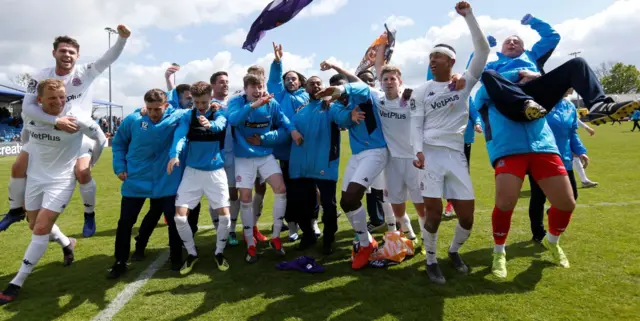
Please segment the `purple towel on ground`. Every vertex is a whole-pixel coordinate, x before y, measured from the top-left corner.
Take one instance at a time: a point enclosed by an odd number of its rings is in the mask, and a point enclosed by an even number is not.
[[[320,273],[325,271],[324,267],[323,267],[316,263],[315,259],[307,256],[302,256],[294,260],[286,262],[282,262],[276,265],[276,268],[280,270],[296,270],[304,272],[313,273]]]

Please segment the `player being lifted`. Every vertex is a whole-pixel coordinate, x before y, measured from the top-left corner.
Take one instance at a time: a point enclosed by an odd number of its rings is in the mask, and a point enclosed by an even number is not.
[[[68,238],[63,234],[55,223],[58,217],[64,210],[72,196],[76,185],[76,180],[74,168],[83,142],[83,134],[93,140],[93,151],[89,165],[94,166],[101,154],[106,138],[95,121],[88,117],[80,117],[72,122],[80,130],[72,134],[60,130],[49,124],[44,124],[37,122],[31,122],[27,124],[31,140],[26,146],[29,157],[29,165],[27,171],[25,206],[32,234],[32,239],[26,250],[20,270],[0,296],[0,305],[10,302],[15,300],[24,282],[47,249],[49,240],[59,240],[59,242],[69,244]],[[53,117],[57,117],[63,113],[67,97],[64,81],[56,79],[47,79],[40,81],[37,87],[37,101],[42,104],[43,112]]]
[[[115,44],[99,59],[92,63],[76,66],[76,62],[80,55],[80,46],[76,40],[67,36],[57,37],[53,44],[53,56],[56,61],[55,67],[49,67],[35,73],[29,84],[22,104],[22,114],[25,124],[32,120],[38,122],[55,126],[59,129],[68,133],[74,133],[79,130],[79,126],[75,121],[77,117],[90,117],[93,97],[91,87],[93,81],[119,57],[131,32],[126,26],[120,24],[117,28],[119,36]],[[95,219],[96,184],[91,175],[90,161],[93,143],[86,137],[82,145],[82,149],[75,168],[75,176],[80,184],[80,192],[85,208],[85,221],[83,229],[83,237],[89,237],[94,235],[96,230]],[[9,187],[10,210],[0,223],[0,231],[6,230],[10,225],[23,219],[24,215],[23,205],[25,197],[26,172],[29,161],[27,152],[23,151],[18,156],[13,164]],[[39,82],[49,78],[60,79],[64,84],[67,96],[65,108],[60,114],[52,115],[45,113],[37,103],[36,90]],[[21,136],[26,145],[29,136],[28,132],[23,132]]]
[[[472,12],[470,4],[463,1],[456,4],[456,12],[463,16],[470,30],[475,54],[463,77],[466,81],[465,89],[458,91],[451,90],[448,84],[456,57],[455,49],[445,44],[435,45],[430,54],[430,67],[434,77],[434,81],[428,81],[413,92],[410,102],[412,125],[412,144],[417,160],[413,162],[417,168],[424,168],[424,175],[420,185],[424,199],[427,217],[425,228],[427,232],[425,243],[427,254],[427,273],[431,281],[444,285],[445,279],[438,265],[436,255],[437,234],[442,214],[442,197],[451,200],[459,220],[448,254],[455,268],[462,273],[467,273],[468,269],[458,253],[459,249],[469,237],[474,219],[474,194],[464,150],[464,134],[469,118],[468,99],[472,89],[480,77],[489,55],[490,47]]]

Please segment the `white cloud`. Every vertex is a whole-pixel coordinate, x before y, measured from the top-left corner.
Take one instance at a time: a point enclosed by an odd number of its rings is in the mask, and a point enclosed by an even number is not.
[[[174,39],[175,39],[176,42],[181,43],[187,42],[187,41],[181,33],[179,34],[177,34]]]
[[[241,46],[244,42],[246,38],[247,34],[246,30],[242,28],[239,28],[228,34],[223,36],[221,40],[221,42],[227,45],[232,46]]]
[[[410,18],[405,16],[397,16],[393,15],[389,17],[385,21],[389,28],[392,28],[397,29],[401,27],[409,26],[414,25],[414,21]]]
[[[145,59],[153,61],[156,60],[155,56],[152,54],[146,54],[145,57]]]
[[[303,17],[318,16],[331,15],[336,13],[336,12],[347,4],[348,0],[316,0],[299,13],[296,17]]]
[[[373,31],[377,31],[379,29],[379,25],[377,24],[371,24],[371,30]]]

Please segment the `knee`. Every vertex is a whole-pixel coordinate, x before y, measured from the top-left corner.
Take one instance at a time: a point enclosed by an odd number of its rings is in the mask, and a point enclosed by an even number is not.
[[[576,202],[574,198],[573,197],[569,197],[556,204],[552,204],[553,206],[562,211],[568,212],[572,212],[575,210]]]
[[[252,199],[251,190],[243,189],[241,189],[239,193],[241,202],[246,203],[251,203],[252,201]]]
[[[284,182],[281,183],[273,187],[273,190],[274,194],[285,194],[287,193],[286,186],[284,183]]]
[[[473,226],[474,222],[474,218],[473,216],[470,216],[466,217],[458,217],[458,221],[461,227],[467,230],[471,230]]]
[[[51,229],[43,225],[35,224],[34,225],[32,229],[33,236],[34,235],[46,235],[50,233],[51,233]]]
[[[340,201],[340,205],[342,209],[346,212],[351,212],[356,210],[359,206],[359,200],[357,200],[355,196],[351,193],[344,193]]]
[[[256,180],[255,186],[255,193],[262,195],[264,195],[266,192],[266,184],[260,184],[259,180]]]
[[[496,199],[495,206],[500,210],[505,212],[512,211],[514,210],[516,205],[516,201],[510,198],[504,197],[497,197]]]
[[[91,176],[91,172],[89,168],[80,168],[76,167],[75,172],[77,179],[80,184],[86,184],[90,182],[92,178]]]
[[[442,214],[442,204],[440,200],[439,199],[435,201],[431,200],[427,201],[425,201],[424,206],[425,212],[427,217],[440,217]]]

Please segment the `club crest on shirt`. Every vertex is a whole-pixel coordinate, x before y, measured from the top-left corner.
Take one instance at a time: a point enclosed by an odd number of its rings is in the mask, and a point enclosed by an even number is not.
[[[411,98],[409,103],[410,105],[410,110],[414,111],[416,109],[416,105],[415,98]]]
[[[147,130],[148,128],[148,123],[145,121],[141,123],[141,129],[143,130]]]
[[[73,77],[72,84],[74,86],[78,86],[82,85],[82,82],[80,78],[79,77],[75,77],[74,79]]]
[[[27,88],[27,92],[33,94],[35,94],[37,89],[38,83],[35,79],[30,79]]]

